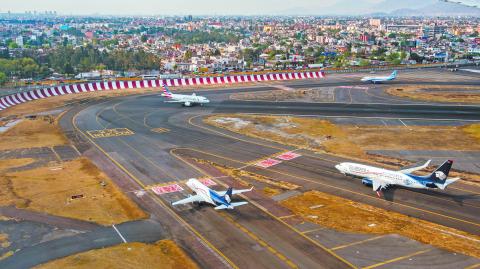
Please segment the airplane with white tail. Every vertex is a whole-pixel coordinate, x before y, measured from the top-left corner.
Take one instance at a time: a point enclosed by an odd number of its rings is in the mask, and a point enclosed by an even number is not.
[[[449,185],[460,178],[454,178],[448,179],[448,175],[453,163],[453,160],[447,160],[432,173],[430,175],[422,176],[413,175],[410,173],[426,168],[431,162],[429,159],[424,165],[416,167],[404,169],[397,171],[360,164],[347,162],[341,163],[335,166],[335,168],[345,175],[351,176],[357,178],[361,178],[364,185],[368,186],[372,186],[374,192],[375,190],[380,198],[381,191],[389,186],[396,185],[410,188],[427,189],[437,188],[443,190]]]
[[[192,191],[196,193],[195,195],[189,197],[172,203],[173,206],[178,205],[192,203],[205,202],[214,205],[214,210],[229,209],[233,209],[236,207],[247,204],[249,203],[245,201],[239,202],[232,202],[232,195],[238,194],[246,192],[252,191],[253,187],[249,189],[236,190],[230,187],[225,191],[215,191],[209,188],[196,179],[193,178],[188,180],[186,184]]]
[[[396,79],[397,75],[397,71],[395,69],[390,75],[390,76],[372,77],[364,77],[360,80],[363,82],[370,82],[374,84],[389,81]]]
[[[168,99],[164,102],[169,103],[183,103],[183,106],[189,107],[195,104],[199,104],[201,105],[206,104],[210,102],[207,98],[202,96],[198,96],[194,93],[191,95],[177,94],[173,94],[168,88],[165,84],[162,85],[163,91],[164,92],[160,95]]]

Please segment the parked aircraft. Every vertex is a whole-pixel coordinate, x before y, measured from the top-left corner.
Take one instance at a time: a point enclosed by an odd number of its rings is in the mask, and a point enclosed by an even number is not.
[[[210,102],[207,98],[202,96],[198,96],[194,93],[191,94],[193,95],[175,94],[171,93],[167,86],[166,85],[162,85],[163,91],[162,96],[166,98],[167,99],[166,103],[183,103],[183,105],[188,107],[193,105],[195,104],[199,104],[201,105],[206,104]]]
[[[374,84],[389,81],[396,79],[397,75],[397,71],[395,69],[390,75],[390,76],[371,77],[364,77],[360,80],[363,82],[370,82]]]
[[[206,186],[196,179],[193,178],[188,180],[186,184],[192,191],[196,193],[195,195],[189,197],[172,203],[173,206],[183,204],[199,202],[206,202],[210,204],[214,205],[216,210],[227,209],[233,209],[236,207],[247,204],[249,203],[245,201],[239,202],[231,202],[232,195],[252,191],[253,187],[249,189],[235,190],[230,187],[227,191],[218,192],[211,189]]]
[[[429,175],[423,176],[412,175],[411,173],[425,168],[430,164],[430,160],[423,165],[416,167],[404,169],[397,171],[360,164],[347,162],[341,163],[335,166],[335,168],[345,175],[361,178],[363,185],[372,186],[374,191],[376,191],[379,197],[382,189],[386,189],[388,186],[395,185],[413,188],[425,189],[434,188],[438,188],[443,190],[450,184],[459,179],[457,178],[448,179],[448,174],[454,161],[448,160],[445,162]]]

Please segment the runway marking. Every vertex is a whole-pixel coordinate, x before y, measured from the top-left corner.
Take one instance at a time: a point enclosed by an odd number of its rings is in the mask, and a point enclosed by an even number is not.
[[[355,194],[360,196],[367,197],[374,200],[380,200],[385,202],[385,200],[376,196],[373,196],[351,190],[320,182],[307,178],[279,171],[269,168],[265,168],[265,170],[278,174],[298,179],[319,185]],[[400,206],[417,210],[421,212],[425,212],[430,214],[440,216],[449,219],[454,220],[476,226],[480,226],[480,224],[471,221],[465,220],[459,218],[446,215],[436,212],[425,209],[418,208],[413,206],[397,202],[389,201],[390,204],[394,204]],[[204,154],[213,156],[219,158],[236,162],[236,163],[245,164],[244,162],[228,158],[215,154],[196,149],[190,148],[177,148],[171,150],[171,153],[175,155],[178,158],[172,151],[180,149],[184,149],[199,152]]]
[[[126,242],[127,244],[127,241],[124,237],[116,227],[115,225],[112,225],[113,228],[125,244]]]
[[[154,200],[163,208],[173,217],[180,223],[186,227],[190,231],[196,235],[200,242],[205,246],[212,250],[214,255],[218,257],[219,255],[223,259],[222,261],[225,265],[230,266],[235,269],[240,269],[230,259],[217,248],[202,235],[191,225],[178,215],[176,212],[166,205],[164,201],[163,201],[155,195],[149,195]],[[74,129],[84,136],[91,143],[101,152],[132,179],[141,187],[145,189],[145,185],[127,169],[116,160],[101,147],[96,143],[79,128],[76,123],[76,119],[81,110],[74,115],[71,120]]]
[[[151,190],[158,195],[160,195],[170,193],[179,192],[184,190],[180,185],[176,184],[171,184],[173,185],[156,186],[152,187]]]
[[[301,236],[315,245],[319,247],[347,265],[352,268],[358,268],[344,258],[340,256],[323,245],[319,242],[302,233],[301,231],[284,221],[280,218],[271,213],[264,207],[249,198],[243,194],[239,194],[240,198],[241,197],[270,216],[286,226]],[[203,174],[208,177],[211,177],[211,175],[202,169],[192,164],[173,152],[177,149],[173,149],[169,151],[175,157],[194,169],[195,170]],[[221,186],[227,187],[226,185],[220,182]]]
[[[382,262],[365,267],[361,268],[364,269],[370,269],[374,268],[387,264],[398,261],[402,260],[425,253],[432,251],[432,249],[427,249],[419,251],[410,254],[399,257]]]
[[[364,240],[353,242],[348,244],[342,245],[335,247],[331,248],[331,250],[335,250],[334,251],[345,248],[356,245],[371,241],[379,239],[385,237],[385,235],[381,235],[381,236],[372,237]]]
[[[322,228],[317,228],[309,230],[302,232],[302,234],[306,234],[319,231],[322,230],[326,229],[324,228],[326,227],[320,227]]]
[[[272,166],[274,166],[281,163],[282,162],[271,158],[267,158],[269,159],[266,159],[256,163],[255,165],[262,168],[268,168]]]
[[[169,129],[165,128],[155,128],[151,129],[152,132],[161,133],[165,133],[170,131]]]
[[[120,136],[127,136],[134,135],[134,132],[130,130],[127,128],[116,128],[112,129],[94,130],[87,131],[87,132],[91,137],[96,139],[99,138],[117,137]]]
[[[204,179],[199,179],[197,180],[206,186],[208,187],[210,186],[214,186],[218,184],[210,178],[202,178]]]
[[[222,216],[232,224],[246,234],[255,241],[257,242],[264,247],[273,254],[286,263],[289,267],[294,268],[298,268],[298,266],[289,259],[286,256],[275,249],[266,242],[260,238],[255,234],[243,226],[241,225],[230,216],[223,212],[218,213]]]
[[[285,219],[297,216],[294,214],[291,215],[289,215],[278,217],[281,219]]]
[[[288,152],[287,152],[280,155],[276,156],[276,158],[281,160],[286,161],[292,160],[301,156],[300,154],[292,152],[292,151]]]
[[[474,264],[470,266],[463,268],[466,269],[471,269],[480,268],[480,263],[476,263],[478,264]]]
[[[408,127],[401,119],[397,119],[406,127]]]

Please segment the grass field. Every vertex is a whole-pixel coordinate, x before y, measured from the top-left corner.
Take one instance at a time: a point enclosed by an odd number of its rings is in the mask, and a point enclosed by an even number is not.
[[[398,213],[345,199],[340,197],[316,191],[312,191],[290,198],[281,202],[281,204],[306,220],[317,223],[322,226],[341,231],[352,232],[357,232],[377,234],[399,234],[418,241],[452,251],[480,258],[480,237],[457,230],[425,221]]]
[[[480,86],[453,86],[425,85],[420,86],[397,86],[386,89],[386,93],[399,97],[406,98],[423,101],[446,102],[476,103],[480,103]],[[468,90],[464,92],[461,90]]]
[[[84,252],[46,263],[35,267],[37,269],[49,269],[64,268],[79,269],[102,268],[109,269],[120,268],[124,269],[135,268],[148,268],[171,269],[195,269],[199,267],[187,256],[185,252],[176,245],[173,241],[167,240],[162,240],[153,244],[135,243],[127,243],[111,247]]]
[[[0,178],[0,205],[9,205],[13,204],[19,207],[60,216],[95,222],[105,225],[109,225],[147,217],[143,211],[119,190],[109,178],[87,159],[82,158],[63,163],[60,168],[44,167],[24,171],[5,173]],[[73,195],[82,195],[82,198],[72,199]]]

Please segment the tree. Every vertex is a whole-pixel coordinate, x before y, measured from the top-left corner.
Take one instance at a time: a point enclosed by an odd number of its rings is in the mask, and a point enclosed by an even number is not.
[[[8,80],[8,78],[6,74],[2,72],[0,72],[0,85],[4,85]]]
[[[142,35],[141,38],[141,40],[144,44],[146,42],[148,38],[147,37],[146,35]]]

